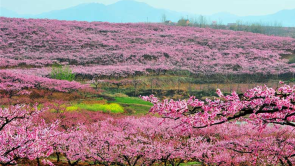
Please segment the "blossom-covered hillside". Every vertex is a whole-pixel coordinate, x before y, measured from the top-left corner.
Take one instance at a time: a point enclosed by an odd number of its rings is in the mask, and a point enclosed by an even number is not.
[[[169,26],[158,24],[117,24],[97,22],[92,22],[62,21],[42,19],[28,19],[8,18],[0,17],[0,58],[1,62],[0,66],[4,68],[21,65],[26,65],[36,67],[43,67],[57,62],[65,64],[81,66],[78,69],[83,73],[99,74],[96,65],[101,65],[106,66],[106,70],[110,71],[112,65],[121,65],[126,71],[126,66],[134,65],[139,66],[139,71],[161,65],[165,69],[180,69],[189,70],[195,73],[209,74],[216,73],[232,73],[237,74],[257,72],[267,74],[287,73],[293,70],[292,64],[288,64],[287,60],[283,59],[281,55],[290,55],[294,54],[295,48],[295,39],[290,38],[269,36],[259,34],[202,28],[191,27]],[[136,69],[132,68],[133,74]],[[113,70],[119,70],[117,67]]]

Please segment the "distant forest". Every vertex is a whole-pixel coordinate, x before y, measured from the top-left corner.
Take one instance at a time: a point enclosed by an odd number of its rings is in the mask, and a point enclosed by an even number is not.
[[[194,17],[195,18],[186,19],[183,17],[176,23],[170,22],[172,21],[167,20],[165,15],[163,15],[162,18],[162,22],[166,24],[172,25],[183,26],[190,26],[204,28],[223,29],[228,30],[241,31],[257,33],[268,35],[273,35],[277,36],[290,37],[295,38],[295,27],[283,27],[281,23],[277,22],[270,23],[260,22],[244,22],[240,20],[238,20],[234,23],[232,23],[224,24],[222,20],[214,21],[212,21],[204,16]]]

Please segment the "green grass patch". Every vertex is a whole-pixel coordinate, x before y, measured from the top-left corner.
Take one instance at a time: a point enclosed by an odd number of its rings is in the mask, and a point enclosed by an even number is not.
[[[149,112],[150,108],[154,105],[152,103],[145,101],[139,98],[131,97],[115,97],[115,101],[110,101],[110,103],[117,103],[123,106],[126,112],[126,113],[131,114],[137,114],[143,115]]]
[[[132,104],[134,105],[130,105],[126,108],[131,108],[131,109],[136,111],[135,114],[143,114],[143,115],[149,112],[149,111],[151,107],[151,106],[142,105],[138,105]]]
[[[153,106],[153,104],[149,102],[143,100],[139,98],[129,97],[115,97],[115,99],[116,101],[112,103],[116,103],[131,104],[135,104],[139,105],[137,104],[144,105]]]
[[[186,163],[181,163],[180,166],[190,166],[194,165],[195,166],[200,165],[200,166],[203,164],[200,162],[190,162]]]
[[[114,103],[110,103],[112,104],[78,104],[71,107],[70,109],[73,108],[77,107],[78,108],[91,111],[99,111],[115,113],[123,113],[124,111],[123,107],[121,105]]]

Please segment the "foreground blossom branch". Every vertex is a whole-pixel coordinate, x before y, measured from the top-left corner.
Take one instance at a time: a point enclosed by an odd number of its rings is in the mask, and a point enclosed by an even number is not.
[[[248,90],[243,94],[238,94],[235,92],[229,95],[224,96],[218,88],[216,91],[219,97],[213,100],[207,99],[203,101],[196,99],[193,95],[190,99],[181,101],[167,100],[167,99],[162,102],[152,95],[147,97],[147,96],[142,97],[143,100],[149,101],[154,104],[150,111],[152,113],[157,113],[165,118],[180,119],[182,120],[183,124],[188,124],[196,128],[203,128],[228,122],[239,120],[244,120],[262,126],[264,126],[269,123],[292,126],[295,127],[295,88],[288,85],[284,85],[276,89],[270,88],[266,86],[261,86]]]

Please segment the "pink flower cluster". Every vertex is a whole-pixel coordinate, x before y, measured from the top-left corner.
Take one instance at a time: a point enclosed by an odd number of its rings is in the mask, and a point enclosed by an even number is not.
[[[27,106],[11,106],[8,108],[0,108],[0,164],[6,165],[15,164],[18,159],[27,158],[31,160],[38,158],[44,158],[49,156],[53,151],[52,143],[52,139],[57,136],[59,132],[55,130],[57,126],[57,123],[53,123],[49,125],[44,122],[44,120],[38,118],[39,114],[45,110],[38,110],[36,105],[34,108]],[[38,123],[35,122],[37,119],[40,120]]]

